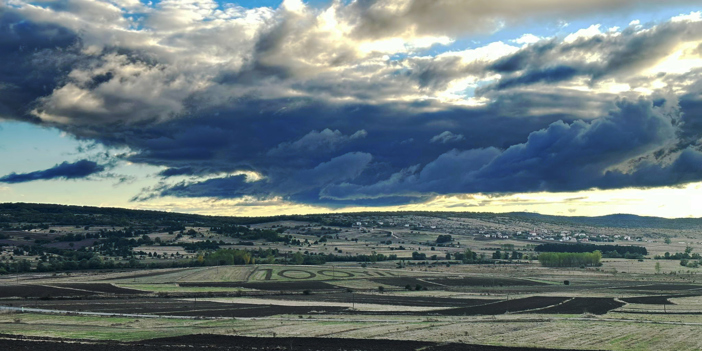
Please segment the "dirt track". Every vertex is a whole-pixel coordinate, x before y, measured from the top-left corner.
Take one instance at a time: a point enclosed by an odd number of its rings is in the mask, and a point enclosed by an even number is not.
[[[0,335],[0,350],[21,350],[52,351],[56,350],[69,351],[116,351],[139,350],[159,351],[164,350],[261,350],[334,351],[375,351],[398,350],[451,351],[516,351],[520,350],[535,351],[545,349],[513,347],[487,346],[463,344],[440,344],[425,342],[390,340],[377,340],[318,338],[263,338],[211,335],[204,335],[200,334],[178,337],[147,340],[131,343],[123,343],[107,341],[81,341],[66,339],[36,338],[27,337],[21,338],[8,335]]]

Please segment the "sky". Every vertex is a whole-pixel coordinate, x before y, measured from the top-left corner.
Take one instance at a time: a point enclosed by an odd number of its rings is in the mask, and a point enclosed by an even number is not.
[[[590,216],[620,213],[668,217],[702,217],[702,49],[701,1],[606,0],[494,0],[490,1],[428,0],[201,1],[183,0],[0,0],[0,202],[29,202],[118,207],[220,215],[253,216],[361,211],[431,210],[440,211],[536,212],[545,214]]]

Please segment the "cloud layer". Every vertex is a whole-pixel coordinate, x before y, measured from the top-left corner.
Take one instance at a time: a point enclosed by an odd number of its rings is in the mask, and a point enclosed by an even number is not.
[[[19,174],[15,173],[11,173],[0,178],[0,183],[6,183],[11,184],[18,183],[22,183],[40,180],[65,179],[81,179],[104,171],[106,167],[95,162],[87,160],[80,160],[73,163],[65,162],[58,164],[51,168],[44,170]]]
[[[165,196],[282,200],[328,206],[381,205],[420,202],[441,194],[526,192],[668,186],[701,180],[699,142],[702,125],[702,20],[697,12],[663,22],[608,29],[597,25],[559,37],[524,36],[511,42],[497,41],[463,49],[454,43],[476,33],[487,33],[517,24],[549,19],[569,20],[585,14],[657,6],[655,1],[497,1],[485,2],[420,0],[334,1],[319,9],[291,0],[276,8],[247,8],[208,1],[162,1],[154,5],[133,1],[64,0],[37,3],[16,0],[0,2],[0,117],[57,128],[78,138],[129,151],[120,155],[118,161],[161,166],[154,185],[133,196],[136,202]],[[105,170],[99,164],[86,160],[38,172],[6,175],[0,181],[11,182],[70,177],[67,168],[83,169],[83,177]]]

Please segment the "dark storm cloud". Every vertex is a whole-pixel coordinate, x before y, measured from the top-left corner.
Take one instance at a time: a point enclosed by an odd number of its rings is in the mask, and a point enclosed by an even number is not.
[[[464,136],[461,134],[455,134],[449,131],[446,131],[442,133],[435,136],[430,139],[430,142],[435,143],[442,143],[444,144],[459,141],[464,139]]]
[[[207,174],[212,173],[208,171],[210,170],[200,168],[190,167],[183,167],[179,168],[168,168],[158,173],[159,176],[166,178],[177,176],[193,176]]]
[[[251,196],[263,199],[278,197],[287,197],[291,195],[304,193],[311,190],[319,189],[334,183],[356,179],[366,168],[373,158],[370,154],[355,152],[341,155],[310,169],[296,170],[273,170],[268,174],[266,179],[255,181],[248,181],[246,174],[209,179],[199,182],[182,182],[173,186],[163,185],[154,189],[149,189],[143,194],[135,198],[135,200],[143,200],[158,196],[195,197],[237,198],[245,196]]]
[[[500,90],[517,86],[534,84],[535,83],[556,83],[569,80],[576,76],[580,72],[576,69],[568,66],[558,66],[529,72],[515,78],[501,80],[494,88]]]
[[[13,173],[0,177],[0,182],[14,184],[41,180],[64,179],[81,179],[104,171],[106,167],[95,162],[87,160],[81,160],[74,163],[65,162],[58,164],[51,168],[44,170],[21,174]]]
[[[595,188],[647,187],[676,184],[702,179],[699,161],[702,154],[691,148],[677,154],[669,165],[645,158],[638,162],[630,162],[676,142],[675,110],[667,106],[655,107],[650,101],[640,100],[635,102],[623,101],[608,116],[588,122],[578,121],[571,123],[556,122],[544,129],[531,133],[526,142],[514,145],[503,151],[496,148],[486,148],[447,152],[425,166],[408,168],[376,184],[362,186],[349,183],[327,187],[322,195],[334,199],[373,198],[433,193],[444,194],[485,192],[494,193],[549,191],[571,191]]]
[[[7,117],[36,120],[27,113],[38,97],[50,94],[68,72],[67,70],[78,58],[76,50],[80,43],[78,36],[69,29],[57,25],[34,23],[27,21],[21,16],[5,9],[0,6],[0,117]]]

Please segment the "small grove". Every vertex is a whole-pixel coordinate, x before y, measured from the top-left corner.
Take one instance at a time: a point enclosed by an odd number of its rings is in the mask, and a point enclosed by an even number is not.
[[[567,267],[590,266],[600,266],[601,264],[602,253],[599,251],[595,251],[590,253],[586,252],[582,253],[548,252],[541,253],[538,257],[539,262],[546,267]]]
[[[606,245],[584,244],[583,243],[573,244],[548,243],[538,245],[533,249],[538,252],[549,252],[572,253],[591,253],[599,250],[604,258],[616,258],[639,259],[648,254],[647,248],[641,246],[627,245]]]

